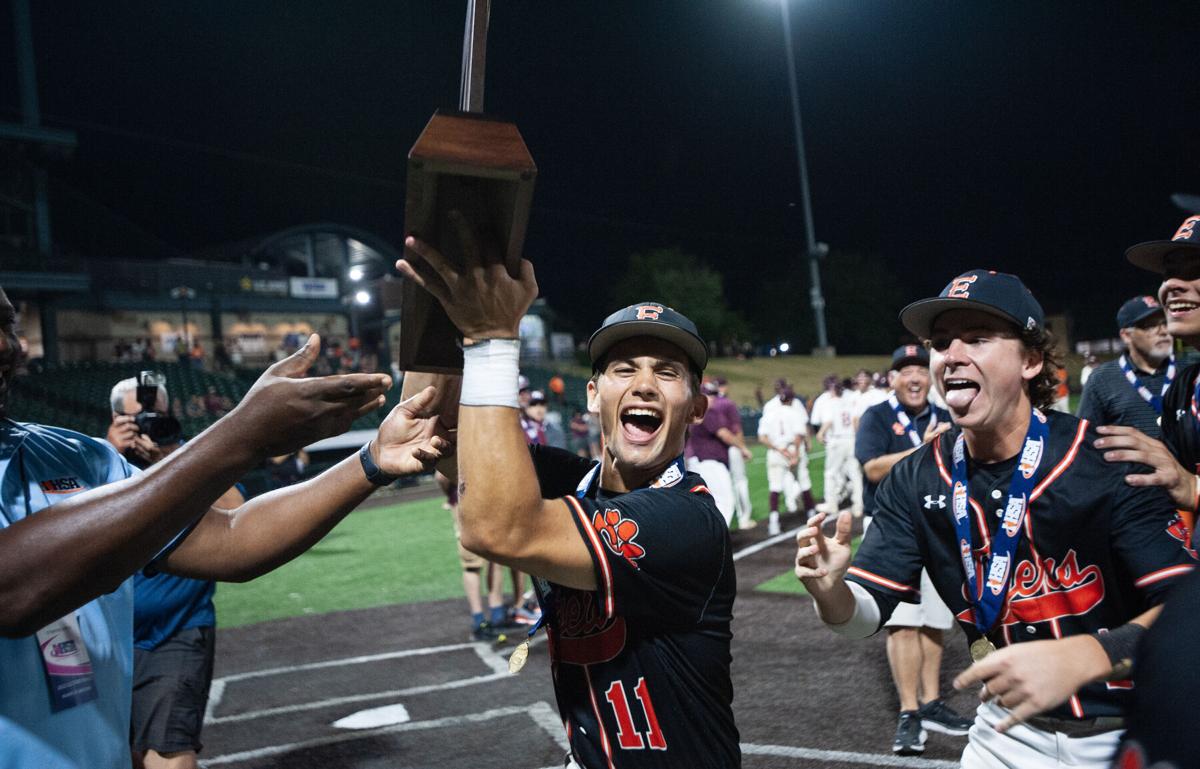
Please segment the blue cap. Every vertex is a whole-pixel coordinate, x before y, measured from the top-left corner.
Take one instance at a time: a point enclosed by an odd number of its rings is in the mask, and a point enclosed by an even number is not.
[[[930,362],[929,353],[923,345],[917,344],[902,345],[893,352],[890,370],[898,371],[908,365],[920,365],[928,368]]]
[[[912,333],[923,339],[929,338],[934,320],[944,312],[954,309],[972,309],[991,314],[1016,324],[1019,329],[1026,330],[1044,328],[1044,314],[1041,306],[1017,276],[984,269],[973,269],[951,280],[937,297],[916,301],[905,307],[900,314],[901,323]]]
[[[1186,218],[1170,240],[1150,241],[1135,245],[1126,250],[1126,260],[1137,266],[1162,275],[1165,271],[1165,260],[1167,255],[1177,252],[1193,258],[1200,258],[1200,220],[1200,215],[1193,215]]]
[[[1134,326],[1143,320],[1151,316],[1164,314],[1163,308],[1155,297],[1148,295],[1133,297],[1125,302],[1117,312],[1116,319],[1118,330]]]
[[[645,336],[661,339],[680,347],[689,359],[697,372],[702,372],[707,364],[708,354],[707,346],[701,338],[694,323],[688,318],[662,303],[649,301],[636,303],[609,315],[598,330],[589,338],[587,350],[594,371],[614,344],[629,338]]]

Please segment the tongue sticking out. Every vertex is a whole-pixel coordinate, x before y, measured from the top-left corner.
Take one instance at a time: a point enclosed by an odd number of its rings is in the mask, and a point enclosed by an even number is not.
[[[661,419],[644,415],[630,415],[626,414],[621,420],[624,432],[628,439],[634,442],[645,442],[650,440],[657,432],[661,424]]]
[[[966,411],[980,390],[976,385],[955,385],[953,386],[947,386],[945,393],[945,400],[948,406],[957,411]]]

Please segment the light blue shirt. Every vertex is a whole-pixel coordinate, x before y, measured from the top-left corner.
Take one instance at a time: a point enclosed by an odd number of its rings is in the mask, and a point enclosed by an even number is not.
[[[48,689],[36,636],[14,639],[0,638],[0,769],[35,767],[39,769],[127,769],[131,764],[129,748],[132,672],[133,585],[131,579],[123,582],[115,591],[91,601],[75,612],[94,672],[97,699],[53,714]],[[128,478],[136,472],[107,442],[64,429],[0,420],[0,529],[83,491]]]

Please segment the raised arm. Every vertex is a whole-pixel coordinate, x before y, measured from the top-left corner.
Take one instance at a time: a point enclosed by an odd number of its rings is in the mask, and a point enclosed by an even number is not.
[[[463,247],[462,269],[455,269],[441,253],[421,241],[408,237],[406,247],[417,256],[399,261],[396,268],[434,294],[463,335],[465,360],[457,443],[462,546],[484,557],[573,588],[595,589],[596,579],[590,555],[564,500],[542,500],[536,473],[518,417],[517,386],[519,350],[518,325],[538,292],[531,263],[522,259],[520,275],[510,276],[491,241],[455,212],[451,217]]]
[[[356,417],[381,405],[390,379],[383,375],[352,375],[310,379],[302,378],[319,352],[320,339],[314,335],[299,352],[267,369],[236,409],[188,444],[138,476],[76,495],[0,530],[0,636],[23,637],[86,602],[112,590],[162,550],[173,538],[199,518],[236,480],[265,457],[287,453],[316,440],[345,431]]]
[[[210,509],[189,535],[165,560],[163,570],[182,576],[243,582],[265,573],[300,555],[326,535],[334,526],[378,488],[367,477],[357,451],[316,478],[262,495],[232,510]],[[372,462],[389,476],[408,475],[429,470],[450,449],[449,443],[438,434],[438,418],[432,411],[437,392],[430,386],[394,408],[368,446]]]

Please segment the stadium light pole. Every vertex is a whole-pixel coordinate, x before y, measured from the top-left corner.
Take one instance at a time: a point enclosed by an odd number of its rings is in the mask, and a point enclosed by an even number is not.
[[[790,17],[790,0],[778,0],[781,13],[790,89],[792,118],[795,137],[801,192],[801,200],[805,224],[806,250],[809,262],[810,282],[810,303],[813,311],[817,334],[817,354],[830,354],[825,321],[825,302],[822,293],[818,261],[829,248],[824,244],[818,244],[815,237],[800,110],[797,78]]]

